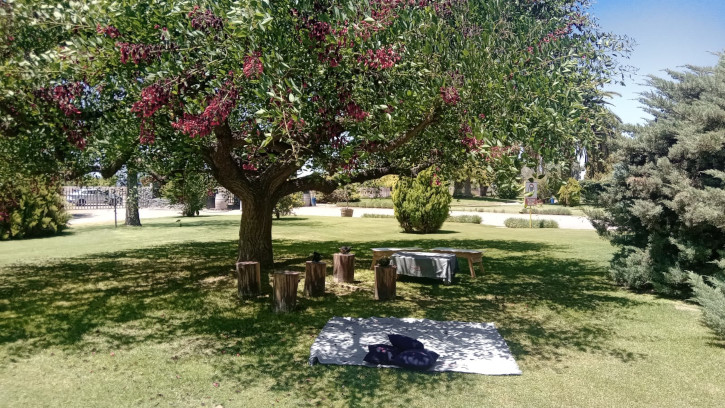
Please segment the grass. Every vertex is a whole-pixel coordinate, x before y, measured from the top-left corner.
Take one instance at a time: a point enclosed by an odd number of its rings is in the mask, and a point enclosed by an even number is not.
[[[446,224],[440,234],[400,234],[394,220],[332,217],[287,218],[274,222],[275,257],[279,269],[301,270],[308,254],[317,249],[328,261],[340,245],[352,245],[356,254],[356,287],[336,285],[328,280],[327,296],[317,299],[300,298],[298,312],[280,316],[270,312],[268,298],[239,302],[230,270],[235,256],[238,218],[218,216],[183,221],[179,228],[173,218],[146,221],[143,228],[77,227],[60,237],[0,243],[0,406],[226,407],[317,406],[350,407],[479,407],[644,406],[649,407],[720,406],[725,396],[721,370],[725,363],[725,348],[699,321],[698,307],[645,294],[633,294],[611,286],[605,275],[611,248],[591,231],[563,230],[512,230],[469,224]],[[308,366],[309,347],[327,320],[334,316],[388,316],[495,322],[523,371],[522,377],[493,377],[452,373],[436,374],[352,366]],[[380,303],[372,300],[371,248],[381,246],[452,246],[484,250],[485,273],[473,280],[461,272],[451,286],[409,278],[398,282],[398,300]]]

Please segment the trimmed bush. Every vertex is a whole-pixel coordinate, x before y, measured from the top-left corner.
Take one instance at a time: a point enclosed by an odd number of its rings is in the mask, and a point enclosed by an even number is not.
[[[191,171],[171,180],[163,187],[161,191],[163,197],[169,200],[170,204],[174,205],[179,204],[183,206],[182,211],[182,215],[186,217],[192,217],[197,215],[206,206],[207,198],[210,194],[213,195],[213,189],[215,186],[215,181],[209,175],[199,172],[191,172]]]
[[[476,215],[459,215],[457,216],[449,216],[446,220],[446,222],[465,223],[481,224],[482,220],[480,216]]]
[[[286,196],[280,199],[277,203],[273,211],[274,215],[278,220],[282,216],[289,215],[293,214],[293,209],[296,207],[300,207],[304,205],[303,196],[303,192],[297,192]]]
[[[401,177],[396,186],[393,193],[393,201],[396,219],[405,232],[411,232],[430,233],[438,231],[449,215],[450,205],[452,198],[445,183],[442,183],[431,168],[420,173],[415,179]]]
[[[322,203],[341,203],[344,207],[346,202],[356,202],[360,201],[360,196],[357,191],[357,185],[352,185],[334,190],[332,193],[326,194],[317,194],[317,202]]]
[[[70,218],[64,209],[63,199],[59,193],[60,189],[60,184],[45,177],[25,177],[17,174],[10,180],[0,180],[0,240],[27,238],[53,235],[65,229]]]
[[[571,210],[562,207],[560,208],[541,208],[543,209],[536,208],[532,208],[531,211],[532,214],[556,215],[572,215]],[[524,208],[518,213],[523,214],[529,214],[529,209]]]
[[[504,225],[508,228],[557,228],[559,227],[557,222],[553,220],[548,220],[544,219],[540,220],[534,220],[530,223],[529,219],[519,218],[508,218],[504,221]]]
[[[578,181],[573,178],[569,178],[566,184],[560,188],[557,199],[561,203],[565,206],[578,206],[580,203],[581,191],[581,187]]]
[[[367,213],[361,215],[361,218],[395,218],[395,216],[394,215],[382,214],[373,214]]]

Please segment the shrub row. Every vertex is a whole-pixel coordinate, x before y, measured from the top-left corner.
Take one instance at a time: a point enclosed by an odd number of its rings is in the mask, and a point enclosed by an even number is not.
[[[382,214],[371,214],[367,213],[360,216],[363,218],[395,218],[395,216],[394,215]]]
[[[446,220],[446,222],[465,223],[467,223],[480,224],[482,221],[481,217],[477,215],[460,215],[456,216],[449,216]]]
[[[557,228],[559,227],[557,222],[553,220],[548,220],[544,219],[538,220],[533,220],[531,223],[529,220],[522,218],[508,218],[504,221],[504,225],[509,228]]]
[[[347,207],[364,208],[393,208],[393,201],[381,200],[379,201],[370,201],[350,202]],[[344,202],[338,202],[335,206],[342,207],[346,207],[346,203]]]
[[[567,208],[559,207],[555,207],[553,208],[531,208],[531,214],[557,215],[572,215],[572,211]],[[526,208],[518,212],[522,214],[528,214],[530,209]]]

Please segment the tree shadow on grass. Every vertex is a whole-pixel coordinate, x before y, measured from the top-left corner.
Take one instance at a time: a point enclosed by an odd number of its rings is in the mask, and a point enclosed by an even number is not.
[[[438,236],[416,236],[414,240],[363,242],[351,242],[357,255],[354,287],[333,284],[328,278],[327,296],[311,299],[300,297],[298,312],[278,315],[271,312],[269,296],[247,301],[236,300],[235,280],[230,272],[236,252],[237,241],[203,243],[193,242],[100,254],[39,264],[10,266],[0,276],[0,345],[12,359],[23,358],[51,346],[74,351],[95,348],[125,349],[142,344],[172,345],[173,357],[181,359],[202,354],[239,353],[245,358],[239,362],[227,360],[216,361],[223,376],[244,383],[263,377],[274,380],[274,391],[300,393],[311,403],[323,401],[332,388],[351,406],[377,405],[402,406],[413,404],[415,393],[401,393],[394,390],[435,388],[437,393],[449,385],[446,379],[455,379],[459,385],[473,379],[463,374],[414,373],[402,370],[378,370],[365,367],[307,367],[310,344],[332,316],[370,317],[375,316],[416,317],[437,320],[494,321],[518,360],[534,364],[563,359],[574,350],[614,357],[626,362],[641,357],[610,346],[613,330],[596,317],[638,304],[612,290],[601,265],[573,257],[561,257],[562,247],[540,242],[448,239]],[[450,287],[432,280],[404,279],[398,283],[398,299],[390,302],[377,302],[372,299],[371,247],[414,246],[429,248],[440,246],[487,250],[495,255],[484,257],[485,272],[474,279],[469,276],[467,261],[459,260],[459,273]],[[341,244],[334,241],[275,240],[276,269],[303,270],[308,255],[315,250],[327,254],[328,269],[332,270],[331,256]],[[394,391],[378,394],[379,387],[388,387]],[[331,386],[310,386],[317,381]]]

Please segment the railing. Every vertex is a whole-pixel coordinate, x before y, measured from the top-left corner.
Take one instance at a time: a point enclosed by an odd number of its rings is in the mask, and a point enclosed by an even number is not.
[[[64,186],[62,189],[62,194],[66,202],[66,209],[107,209],[117,207],[125,207],[127,191],[126,187],[92,187]]]

